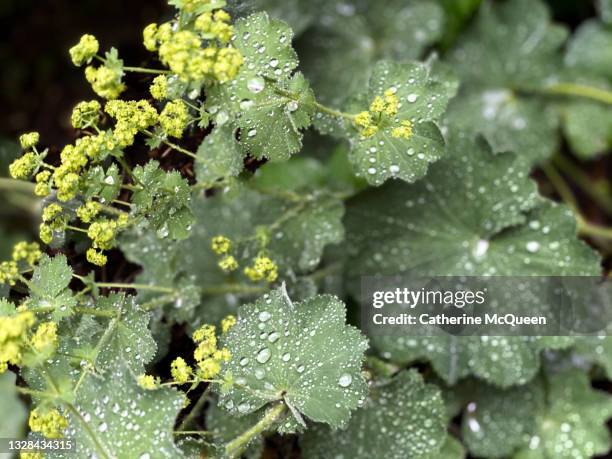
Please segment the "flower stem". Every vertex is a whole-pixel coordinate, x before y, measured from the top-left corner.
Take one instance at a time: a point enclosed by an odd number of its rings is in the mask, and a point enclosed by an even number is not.
[[[146,290],[165,293],[175,293],[175,289],[170,288],[161,286],[153,285],[141,284],[119,283],[115,283],[95,282],[95,286],[102,288],[110,288],[127,289],[142,290]]]
[[[35,185],[33,183],[15,179],[9,178],[0,178],[0,189],[4,190],[15,191],[19,191],[33,194]]]
[[[233,440],[225,445],[225,455],[230,459],[238,458],[244,451],[252,440],[271,427],[284,413],[286,409],[286,405],[282,402],[279,402],[271,408],[260,421]]]
[[[612,91],[605,90],[600,88],[584,85],[572,83],[562,83],[564,82],[554,84],[543,89],[543,92],[551,94],[574,96],[595,100],[607,104],[612,104]]]
[[[123,66],[123,70],[128,72],[143,73],[160,75],[161,74],[171,74],[170,70],[157,69],[153,69],[141,67]]]

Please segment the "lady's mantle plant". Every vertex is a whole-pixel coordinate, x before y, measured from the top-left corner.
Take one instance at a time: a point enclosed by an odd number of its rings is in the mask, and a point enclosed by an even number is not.
[[[10,165],[8,185],[25,187],[42,199],[40,242],[19,242],[0,267],[0,380],[3,406],[15,414],[11,435],[20,435],[19,424],[28,416],[29,440],[75,438],[77,457],[130,458],[260,457],[269,434],[297,435],[303,458],[455,458],[465,457],[584,458],[604,453],[611,447],[605,423],[612,414],[611,397],[591,387],[590,377],[612,378],[611,345],[608,337],[371,337],[371,342],[352,324],[360,275],[413,273],[437,275],[600,275],[599,255],[577,237],[577,230],[600,243],[612,232],[585,221],[557,171],[564,159],[554,155],[564,139],[582,158],[609,151],[612,127],[608,121],[612,78],[604,44],[612,42],[610,1],[601,0],[601,17],[582,24],[571,38],[564,27],[552,23],[545,4],[528,0],[450,2],[431,0],[371,2],[281,2],[262,0],[228,7],[220,0],[171,0],[173,19],[144,28],[143,45],[151,54],[151,67],[128,67],[114,47],[104,53],[96,37],[85,34],[69,52],[74,65],[81,67],[97,98],[77,103],[70,118],[77,138],[54,154],[35,131],[20,136],[22,155]],[[535,165],[543,168],[570,208],[542,198],[529,175]],[[148,79],[142,99],[126,100],[125,75],[133,71]],[[116,267],[119,252],[142,268],[132,284]],[[41,452],[27,452],[22,458],[45,458]]]

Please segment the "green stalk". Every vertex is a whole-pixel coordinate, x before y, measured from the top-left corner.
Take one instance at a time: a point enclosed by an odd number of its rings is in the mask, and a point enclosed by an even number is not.
[[[284,413],[286,409],[286,405],[282,402],[279,402],[271,408],[260,421],[233,440],[225,445],[225,453],[228,458],[234,459],[240,456],[248,446],[252,440],[270,428]]]

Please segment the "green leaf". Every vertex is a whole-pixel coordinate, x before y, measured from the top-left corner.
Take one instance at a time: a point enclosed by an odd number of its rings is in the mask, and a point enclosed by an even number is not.
[[[606,334],[599,336],[579,336],[575,338],[574,352],[577,357],[582,360],[586,359],[589,362],[597,364],[603,368],[608,379],[612,379],[612,336],[609,335],[609,327],[607,327]]]
[[[229,121],[235,129],[240,129],[239,143],[241,150],[258,158],[267,158],[273,161],[285,160],[300,149],[302,144],[302,130],[309,126],[313,110],[314,96],[303,76],[299,73],[295,73],[298,63],[297,56],[291,45],[293,33],[287,24],[277,19],[270,19],[266,13],[257,13],[236,22],[233,44],[243,55],[244,61],[236,78],[227,84],[213,88],[207,98],[207,110],[213,115],[216,125],[222,125]]]
[[[282,400],[289,406],[298,423],[303,423],[300,414],[314,421],[327,423],[334,427],[345,425],[354,409],[362,403],[366,393],[366,385],[360,370],[368,343],[357,329],[345,324],[345,305],[336,298],[328,295],[316,296],[299,303],[293,303],[282,288],[270,292],[254,303],[239,308],[238,322],[223,339],[223,345],[229,349],[233,357],[222,369],[222,377],[235,382],[220,393],[220,404],[233,415],[242,415],[253,412],[274,401]],[[290,420],[282,427],[284,431],[293,431],[298,425]]]
[[[584,23],[578,28],[569,44],[565,60],[566,65],[570,68],[577,69],[584,73],[591,75],[612,79],[612,30],[602,25],[599,21],[592,20]]]
[[[361,103],[350,106],[353,113],[368,109],[369,103],[377,96],[382,96],[385,91],[391,89],[399,100],[399,109],[397,114],[392,120],[384,121],[377,132],[370,137],[363,137],[355,126],[347,126],[347,134],[351,142],[351,150],[349,158],[358,176],[362,176],[372,185],[380,185],[389,178],[400,178],[408,182],[413,182],[424,176],[430,163],[434,162],[441,158],[444,152],[444,139],[435,123],[445,111],[449,99],[455,95],[457,84],[455,80],[439,72],[433,63],[419,63],[415,62],[399,63],[384,61],[377,64],[370,80],[368,93],[361,96]],[[413,134],[407,139],[402,137],[396,138],[391,135],[392,129],[398,125],[398,120],[409,120],[413,126]]]
[[[547,383],[547,402],[541,411],[536,414],[536,428],[528,441],[528,445],[515,456],[516,459],[547,459],[551,457],[562,459],[587,458],[606,453],[610,448],[610,436],[605,423],[612,415],[612,401],[607,393],[592,389],[586,374],[578,370],[570,370],[563,373],[551,375]]]
[[[531,90],[544,86],[560,72],[562,66],[560,49],[567,36],[567,31],[563,28],[552,24],[547,6],[539,0],[512,0],[498,4],[483,2],[479,15],[473,25],[460,39],[450,56],[450,62],[461,77],[464,87],[460,95],[449,108],[449,120],[465,130],[484,134],[496,151],[514,151],[530,165],[550,156],[558,146],[557,130],[558,118],[542,97],[527,94]]]
[[[597,5],[599,12],[601,18],[604,23],[608,24],[612,24],[612,0],[598,0]]]
[[[0,438],[22,438],[27,417],[27,410],[23,402],[19,397],[16,385],[16,375],[9,371],[0,375],[0,412],[6,414],[0,422]]]
[[[512,154],[493,154],[485,144],[451,132],[449,136],[450,151],[447,157],[434,165],[425,179],[413,185],[395,183],[364,193],[348,206],[346,221],[348,247],[353,250],[348,265],[349,279],[358,279],[363,275],[406,275],[433,276],[466,275],[524,276],[529,275],[599,275],[598,257],[586,244],[576,239],[576,225],[572,213],[564,207],[543,201],[538,196],[524,169],[517,164]],[[490,340],[485,337],[458,337],[442,334],[429,337],[373,337],[373,344],[388,358],[402,363],[425,359],[431,361],[435,370],[447,382],[453,384],[460,378],[473,374],[502,387],[525,383],[534,376],[539,366],[539,353],[542,348],[569,344],[545,338],[529,337],[508,337]],[[353,283],[352,290],[354,296],[359,297],[359,288]]]
[[[289,24],[292,28],[295,34],[299,34],[305,30],[314,20],[322,3],[316,0],[305,2],[298,0],[255,0],[252,2],[254,10],[258,10],[265,11],[275,18],[281,19]]]
[[[325,2],[321,7],[325,14],[317,14],[318,20],[296,44],[305,74],[309,79],[320,102],[336,107],[343,106],[348,96],[362,90],[367,84],[371,72],[378,60],[387,59],[402,61],[420,58],[426,48],[431,45],[442,35],[443,10],[435,3],[430,1],[405,2],[401,0],[372,2]]]
[[[467,275],[598,275],[598,257],[584,243],[576,239],[575,220],[567,208],[540,199],[525,169],[516,164],[513,154],[493,154],[485,143],[451,131],[449,135],[449,155],[433,166],[425,179],[412,185],[397,182],[362,194],[349,205],[346,218],[347,238],[354,251],[352,266],[353,275],[393,274],[416,272],[423,276]]]
[[[466,132],[477,132],[483,134],[496,152],[514,151],[528,165],[542,161],[556,151],[559,145],[558,133],[559,125],[558,113],[553,106],[548,105],[546,100],[536,97],[522,97],[506,89],[466,89],[450,103],[446,119],[449,124]]]
[[[87,186],[84,196],[88,199],[99,196],[101,201],[110,202],[118,197],[121,189],[122,180],[119,173],[119,170],[116,164],[113,164],[105,170],[102,166],[94,166],[88,170],[85,182]]]
[[[279,84],[266,84],[263,78],[255,76],[246,82],[246,90],[242,87],[237,90],[235,94],[242,100],[240,114],[237,120],[237,125],[240,129],[240,145],[257,158],[267,158],[273,161],[287,160],[292,154],[298,152],[302,145],[302,135],[301,131],[309,126],[313,111],[314,95],[303,75],[298,73],[290,79]]]
[[[304,196],[298,202],[279,197],[271,196],[246,188],[241,188],[236,192],[222,193],[210,198],[194,198],[192,204],[196,220],[189,237],[183,241],[177,242],[156,238],[156,233],[141,227],[122,239],[121,247],[130,260],[143,266],[143,272],[136,281],[176,288],[178,293],[184,292],[184,287],[178,288],[183,282],[198,286],[199,294],[209,298],[215,294],[233,293],[242,296],[265,291],[263,286],[251,283],[242,273],[242,269],[250,265],[261,249],[256,235],[266,233],[268,241],[265,253],[278,264],[280,277],[291,277],[311,271],[319,264],[325,246],[343,241],[344,233],[342,222],[344,208],[340,200],[322,193]],[[213,253],[210,240],[217,235],[224,235],[232,240],[237,248],[234,254],[240,265],[240,271],[227,275],[219,268],[218,263],[221,257]],[[216,321],[228,313],[235,311],[234,302],[221,297],[206,305],[206,317],[197,320]],[[176,320],[185,321],[193,317],[193,300],[179,303],[176,299],[175,306],[167,312]]]
[[[447,437],[444,405],[440,392],[436,386],[424,383],[420,374],[415,369],[402,372],[389,381],[376,384],[371,390],[370,394],[363,407],[354,413],[345,430],[334,430],[317,424],[307,431],[303,441],[302,450],[306,459],[336,457],[345,457],[353,459],[386,458],[399,459],[408,457],[412,459],[433,457],[440,458],[439,452]]]
[[[243,170],[243,154],[235,138],[233,129],[227,125],[216,127],[211,134],[207,135],[200,145],[197,151],[197,157],[194,164],[195,173],[198,183],[213,183],[218,179],[237,176]]]
[[[568,34],[565,28],[551,23],[550,13],[545,3],[539,0],[511,0],[498,4],[484,1],[473,25],[459,40],[457,45],[451,52],[450,61],[467,85],[479,87],[499,89],[523,89],[537,87],[545,83],[548,78],[558,72],[561,57],[559,52]]]
[[[171,388],[163,388],[150,391],[142,389],[137,385],[133,375],[123,367],[119,366],[108,378],[103,379],[95,375],[88,375],[80,386],[74,406],[69,411],[69,426],[65,436],[74,438],[76,449],[66,454],[66,457],[98,457],[102,458],[125,457],[144,459],[153,458],[179,458],[184,457],[173,441],[173,428],[176,416],[182,408],[184,396]]]
[[[68,264],[65,255],[58,255],[52,258],[44,255],[34,270],[30,283],[30,296],[28,301],[29,307],[35,307],[52,308],[52,313],[53,320],[58,321],[71,315],[76,304],[76,300],[68,287],[72,279],[72,269]]]
[[[477,390],[473,390],[462,420],[462,436],[470,452],[477,457],[497,458],[510,457],[515,450],[524,444],[525,436],[531,434],[536,426],[535,414],[542,409],[544,402],[544,389],[538,380],[533,383],[519,387],[505,390],[501,390],[485,385],[479,385]]]
[[[169,237],[173,239],[185,239],[190,233],[190,229],[194,218],[189,206],[191,191],[187,182],[178,171],[166,172],[160,169],[158,161],[150,161],[144,166],[139,166],[134,169],[133,174],[143,187],[135,191],[132,196],[134,207],[133,213],[137,216],[144,216],[157,232],[160,238]]]
[[[427,459],[464,459],[466,455],[465,451],[461,443],[456,439],[450,435],[448,435],[440,451],[423,456]]]
[[[96,363],[99,369],[113,369],[122,362],[135,374],[140,374],[144,372],[144,366],[152,360],[155,354],[157,347],[149,329],[151,314],[144,311],[136,304],[133,296],[127,296],[123,294],[113,294],[108,297],[98,297],[96,308],[103,310],[112,310],[117,312],[118,316],[114,318],[92,338],[99,343],[96,347],[98,353]]]
[[[598,103],[579,101],[573,101],[566,104],[563,109],[563,125],[565,134],[573,151],[581,157],[587,159],[604,152],[612,146],[612,119],[609,107]]]
[[[232,415],[225,410],[219,407],[218,403],[212,403],[206,411],[206,426],[211,431],[214,436],[215,441],[221,448],[224,444],[233,440],[253,426],[258,422],[262,415],[260,412],[254,412],[244,416],[238,417]],[[242,455],[250,459],[260,459],[264,448],[262,437],[258,437],[251,442],[248,448]]]

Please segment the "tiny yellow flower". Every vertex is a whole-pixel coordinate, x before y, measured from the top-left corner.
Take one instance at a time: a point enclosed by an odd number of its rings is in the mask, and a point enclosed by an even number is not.
[[[23,134],[19,137],[19,141],[22,149],[26,150],[38,144],[40,138],[40,134],[37,132],[31,132]]]
[[[233,315],[229,315],[222,319],[221,324],[221,329],[223,334],[227,333],[237,322],[237,318]]]
[[[157,389],[158,385],[155,376],[143,374],[138,376],[137,380],[137,384],[142,388],[148,390],[153,390]]]
[[[228,255],[224,257],[218,262],[219,267],[225,272],[229,272],[234,271],[239,267],[238,263],[234,256],[230,255]]]
[[[87,261],[93,264],[98,266],[102,266],[106,265],[107,261],[108,261],[107,256],[103,254],[104,253],[93,248],[89,248],[86,253],[86,257]]]
[[[160,75],[154,78],[149,90],[153,98],[157,100],[162,100],[168,97],[168,78],[164,75]]]
[[[214,341],[216,346],[216,336],[215,334],[216,328],[214,325],[204,324],[193,333],[192,338],[194,342],[198,343],[206,340],[209,341]]]
[[[371,118],[370,113],[367,111],[362,111],[355,116],[354,121],[357,126],[362,127],[366,127],[370,125],[372,121]]]
[[[214,252],[218,254],[224,254],[228,252],[231,248],[231,243],[230,239],[221,235],[213,237],[211,247]]]
[[[57,346],[57,323],[53,322],[46,322],[39,325],[36,331],[31,340],[31,343],[34,348],[35,349],[40,352],[50,349],[55,349]]]
[[[208,358],[198,363],[198,376],[204,379],[209,379],[213,378],[218,375],[221,369],[221,365],[219,361],[213,358]]]
[[[44,413],[38,408],[31,411],[29,419],[29,426],[33,432],[41,432],[43,436],[54,439],[63,437],[63,432],[68,426],[68,422],[66,418],[62,416],[57,409],[51,409]]]
[[[186,363],[184,359],[178,356],[171,364],[171,374],[174,380],[178,383],[182,384],[187,382],[190,378],[192,374],[192,370],[190,366]]]
[[[12,261],[19,262],[20,260],[24,260],[29,264],[27,265],[33,266],[41,258],[42,254],[40,247],[36,242],[28,243],[23,241],[16,244],[13,249],[12,254]]]
[[[377,113],[381,113],[384,111],[385,107],[385,103],[383,99],[379,96],[376,96],[375,98],[370,105],[370,109],[369,107],[370,112]]]
[[[85,34],[80,39],[79,43],[71,48],[69,51],[72,61],[75,65],[79,67],[85,63],[89,63],[99,50],[99,45],[98,41],[93,35]]]
[[[409,139],[413,135],[412,125],[411,121],[407,120],[403,120],[398,127],[393,128],[391,132],[392,137],[397,138],[402,138]]]
[[[143,44],[145,48],[149,51],[155,51],[157,48],[157,37],[158,27],[156,23],[151,23],[144,28],[143,33]]]

